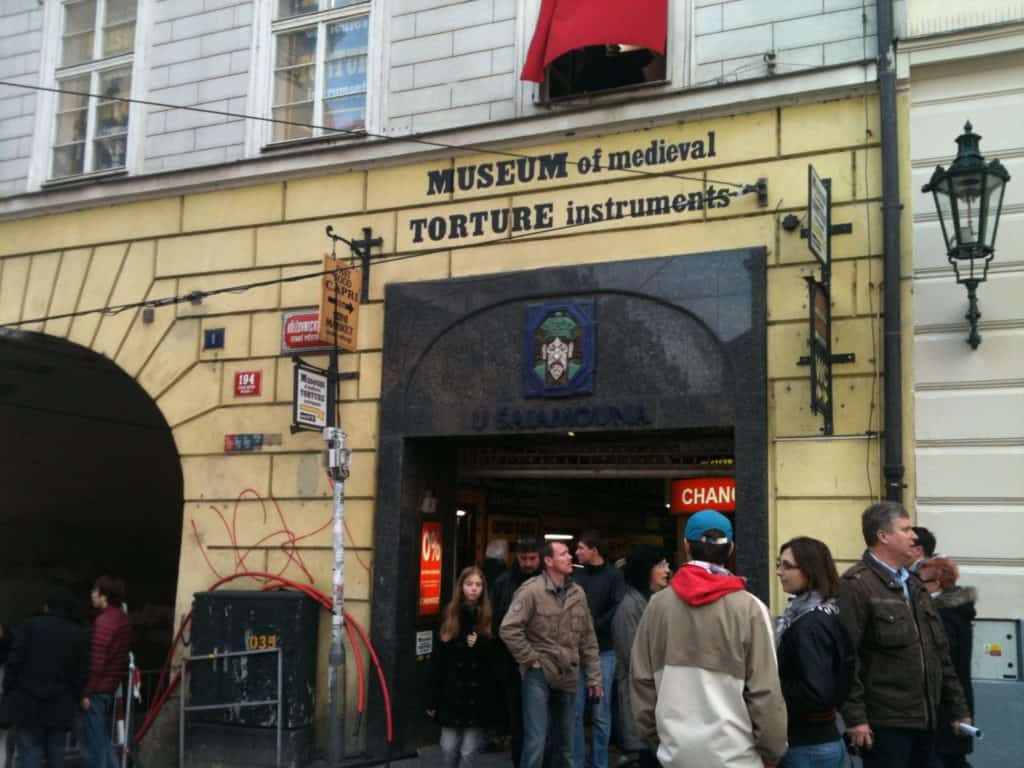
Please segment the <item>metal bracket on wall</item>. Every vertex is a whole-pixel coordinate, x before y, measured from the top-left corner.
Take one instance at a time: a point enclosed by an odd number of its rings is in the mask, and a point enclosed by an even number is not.
[[[350,240],[334,233],[333,226],[329,225],[326,228],[326,234],[332,241],[345,243],[360,260],[362,276],[362,284],[360,301],[365,302],[369,300],[369,283],[370,277],[371,251],[373,247],[383,247],[383,240],[381,236],[373,237],[371,227],[363,227],[363,240]]]
[[[830,360],[833,365],[836,364],[852,363],[856,361],[855,353],[840,353],[836,354],[832,354]],[[803,356],[798,359],[797,364],[801,366],[806,366],[810,365],[811,360],[809,356]]]

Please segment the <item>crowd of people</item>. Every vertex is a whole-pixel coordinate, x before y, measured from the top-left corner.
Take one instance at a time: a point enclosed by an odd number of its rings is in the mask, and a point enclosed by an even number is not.
[[[617,745],[620,760],[644,768],[811,768],[840,768],[848,753],[859,754],[866,768],[967,768],[973,705],[969,671],[976,590],[959,586],[957,565],[937,552],[934,535],[914,526],[901,504],[880,501],[862,513],[863,557],[840,577],[826,543],[802,536],[781,544],[775,569],[782,590],[791,596],[783,615],[772,621],[767,608],[728,567],[736,548],[730,519],[710,509],[689,517],[682,542],[687,561],[673,573],[667,553],[653,545],[637,545],[621,563],[610,562],[607,543],[596,530],[580,534],[573,553],[565,541],[520,540],[509,568],[505,542],[491,542],[483,566],[464,568],[444,615],[432,664],[427,713],[439,723],[445,768],[468,768],[487,743],[507,734],[515,768],[609,768],[611,744]],[[124,583],[104,575],[90,591],[95,616],[89,632],[76,621],[76,597],[65,589],[52,590],[41,612],[14,630],[0,624],[0,733],[6,736],[0,755],[9,767],[16,747],[17,768],[63,767],[69,730],[75,731],[84,768],[114,768],[118,763],[111,741],[116,691],[127,675],[131,629],[124,609]]]
[[[131,628],[123,607],[125,590],[122,580],[102,575],[94,584],[90,596],[95,615],[90,632],[77,621],[77,599],[67,588],[52,589],[39,613],[12,630],[6,626],[0,627],[0,664],[3,670],[2,696],[0,700],[0,724],[4,729],[3,767],[15,768],[62,768],[69,747],[68,733],[75,731],[81,768],[115,768],[120,765],[112,744],[115,692],[125,681],[128,669]]]
[[[515,768],[609,768],[609,745],[618,747],[618,765],[673,768],[840,768],[855,753],[867,768],[967,768],[966,755],[972,751],[970,661],[975,590],[958,586],[957,565],[935,552],[934,535],[913,525],[905,508],[893,501],[871,504],[862,514],[863,557],[840,577],[827,544],[802,536],[781,544],[775,569],[781,589],[791,597],[782,615],[773,621],[767,608],[727,566],[736,553],[731,521],[712,509],[689,517],[682,542],[687,561],[673,573],[666,553],[651,545],[638,545],[619,563],[610,562],[606,541],[595,531],[584,532],[575,543],[576,565],[567,542],[519,540],[512,565],[502,571],[506,545],[491,543],[483,568],[466,567],[445,613],[435,657],[428,712],[439,724],[445,768],[471,768],[476,755],[496,736],[507,734]]]

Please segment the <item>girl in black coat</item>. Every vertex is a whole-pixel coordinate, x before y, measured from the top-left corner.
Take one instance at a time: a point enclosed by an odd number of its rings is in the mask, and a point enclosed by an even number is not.
[[[783,590],[793,596],[776,628],[780,682],[787,707],[789,748],[779,764],[780,768],[840,768],[845,757],[845,746],[836,725],[836,713],[848,696],[854,663],[852,643],[840,622],[838,605],[839,577],[829,549],[823,542],[807,537],[798,537],[782,545],[776,570]]]
[[[441,727],[441,746],[446,768],[452,768],[461,762],[461,768],[471,768],[475,756],[483,746],[485,728],[495,723],[497,688],[490,605],[484,575],[478,567],[468,567],[460,574],[454,596],[446,608],[431,673],[427,714],[436,718]]]

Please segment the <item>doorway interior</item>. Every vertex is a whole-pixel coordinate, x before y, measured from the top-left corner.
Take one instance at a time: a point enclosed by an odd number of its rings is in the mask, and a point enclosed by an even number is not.
[[[672,480],[696,477],[734,477],[735,469],[732,429],[703,429],[666,432],[591,433],[462,440],[457,448],[458,466],[454,509],[442,513],[446,527],[451,531],[447,590],[451,589],[462,567],[483,562],[487,543],[501,538],[511,545],[521,537],[565,541],[571,546],[583,530],[596,529],[608,541],[610,562],[624,558],[635,544],[651,544],[660,547],[674,564],[682,563],[681,536],[686,517],[670,512],[670,492]]]

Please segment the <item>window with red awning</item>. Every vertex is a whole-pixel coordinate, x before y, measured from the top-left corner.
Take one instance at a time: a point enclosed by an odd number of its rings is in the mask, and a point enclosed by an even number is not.
[[[521,74],[521,80],[542,83],[545,79],[545,70],[550,64],[569,52],[600,46],[611,56],[646,50],[664,56],[667,31],[668,0],[542,0],[537,26]],[[615,82],[613,77],[611,87],[622,84]]]

